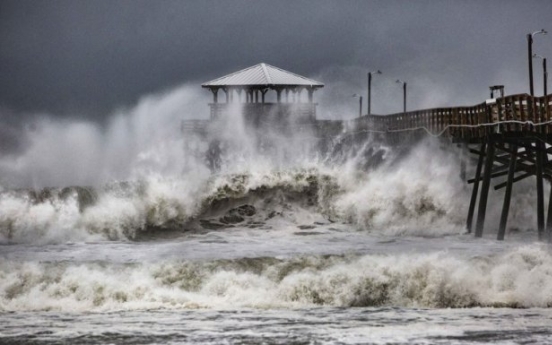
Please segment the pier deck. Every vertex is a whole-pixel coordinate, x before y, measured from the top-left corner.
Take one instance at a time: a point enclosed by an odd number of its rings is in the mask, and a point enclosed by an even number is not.
[[[438,108],[414,111],[383,116],[373,115],[364,116],[355,120],[355,132],[364,131],[373,133],[391,145],[402,143],[410,139],[428,135],[449,138],[454,142],[469,147],[470,152],[477,155],[478,161],[475,176],[466,182],[474,184],[467,219],[467,230],[472,233],[474,216],[476,220],[474,235],[480,238],[483,234],[488,195],[491,184],[499,178],[506,176],[506,180],[496,184],[495,190],[506,188],[504,196],[501,218],[497,239],[504,240],[513,184],[532,176],[536,176],[537,198],[537,224],[539,239],[543,239],[548,234],[548,240],[552,239],[552,191],[549,197],[546,225],[545,220],[543,180],[552,181],[552,162],[548,156],[552,151],[552,95],[533,97],[527,94],[519,94],[499,98],[477,105],[469,107]]]

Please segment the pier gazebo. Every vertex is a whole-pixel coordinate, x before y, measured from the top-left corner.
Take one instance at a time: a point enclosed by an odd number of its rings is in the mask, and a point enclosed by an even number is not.
[[[209,103],[211,119],[213,120],[226,115],[233,109],[240,109],[246,120],[256,123],[275,120],[279,121],[287,119],[297,122],[308,122],[316,120],[316,109],[317,103],[313,103],[313,95],[315,90],[324,86],[324,84],[264,63],[261,63],[202,84],[202,87],[210,90],[213,95],[213,103]],[[267,102],[267,93],[270,89],[276,93],[272,95],[274,102]],[[219,102],[219,91],[224,92],[225,97],[224,102]]]

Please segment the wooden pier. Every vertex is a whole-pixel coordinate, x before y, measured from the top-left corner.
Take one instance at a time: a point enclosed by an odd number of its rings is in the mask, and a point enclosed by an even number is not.
[[[470,152],[476,155],[478,162],[474,177],[466,182],[474,184],[467,219],[467,230],[479,238],[483,235],[489,190],[493,182],[497,182],[494,186],[495,190],[505,188],[501,217],[497,237],[498,241],[504,239],[513,185],[517,182],[535,175],[537,191],[537,226],[539,239],[543,240],[547,233],[549,241],[552,236],[552,191],[549,197],[546,225],[545,220],[543,180],[552,183],[552,163],[547,155],[552,154],[552,94],[541,97],[533,97],[527,94],[518,94],[489,100],[484,103],[469,107],[439,108],[414,111],[383,116],[371,115],[361,117],[355,120],[355,131],[373,133],[388,144],[396,145],[428,135],[447,138],[453,142],[468,147]]]
[[[473,184],[466,226],[468,231],[478,237],[483,236],[489,191],[493,184],[495,190],[505,188],[501,217],[497,238],[503,241],[505,234],[514,183],[535,176],[537,192],[537,226],[539,239],[552,238],[552,188],[550,193],[546,219],[543,183],[545,179],[552,184],[552,161],[548,159],[552,151],[552,94],[540,97],[534,97],[527,94],[504,96],[504,87],[500,85],[491,86],[491,99],[475,106],[426,109],[387,115],[365,115],[350,121],[321,121],[316,119],[316,104],[313,100],[313,93],[325,85],[318,82],[264,63],[261,63],[202,84],[213,94],[213,101],[210,105],[210,120],[198,121],[182,121],[182,134],[191,137],[197,135],[210,138],[209,148],[206,154],[208,162],[220,161],[221,149],[220,132],[225,130],[224,125],[216,127],[216,123],[239,111],[244,121],[263,137],[263,131],[276,132],[285,137],[293,131],[314,133],[317,147],[323,151],[336,150],[334,139],[340,138],[337,151],[341,152],[344,146],[364,144],[369,137],[393,146],[410,147],[415,142],[427,136],[439,137],[461,146],[478,157],[475,176],[466,182]],[[219,90],[226,96],[224,104],[219,102]],[[500,98],[493,98],[496,91],[500,92]],[[210,164],[215,171],[217,164]]]

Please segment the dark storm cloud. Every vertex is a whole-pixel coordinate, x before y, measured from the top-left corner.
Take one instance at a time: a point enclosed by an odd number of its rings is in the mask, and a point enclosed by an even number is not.
[[[3,0],[0,5],[0,105],[19,113],[48,112],[60,116],[83,116],[99,119],[106,118],[114,108],[134,103],[140,96],[187,82],[200,83],[259,62],[266,62],[308,76],[325,76],[335,66],[357,66],[361,74],[343,75],[354,85],[363,86],[367,68],[383,69],[388,81],[400,78],[408,81],[413,106],[445,103],[479,102],[486,97],[488,85],[505,83],[508,93],[526,92],[526,33],[546,27],[551,30],[552,1],[211,1],[77,1],[41,1]],[[534,51],[552,57],[552,36],[537,38]],[[429,97],[432,91],[447,90],[448,96]],[[535,65],[536,83],[540,83],[539,66]],[[331,87],[332,78],[322,81]]]

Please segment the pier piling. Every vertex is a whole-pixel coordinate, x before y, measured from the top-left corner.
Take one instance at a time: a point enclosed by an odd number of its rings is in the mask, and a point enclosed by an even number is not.
[[[508,216],[509,212],[511,196],[512,189],[513,185],[513,181],[515,174],[517,155],[517,151],[518,149],[516,144],[510,144],[509,148],[511,151],[510,156],[510,160],[508,169],[508,173],[506,189],[504,198],[502,211],[499,229],[497,236],[497,240],[504,240],[505,233]]]
[[[480,198],[479,203],[476,226],[475,233],[475,237],[482,237],[483,234],[487,203],[489,188],[490,190],[491,175],[494,162],[495,150],[495,144],[491,137],[488,142],[487,147],[484,167],[482,185]]]
[[[477,167],[476,168],[475,177],[469,208],[467,220],[467,232],[470,233],[472,232],[473,216],[474,216],[475,206],[477,201],[477,197],[479,189],[479,182],[481,178],[481,172],[484,160],[484,154],[486,150],[486,142],[482,143],[480,148]]]

